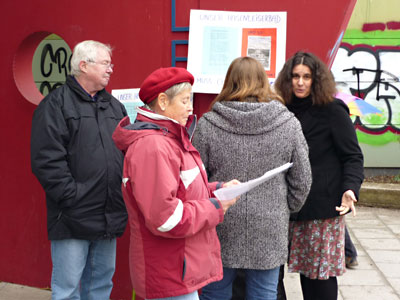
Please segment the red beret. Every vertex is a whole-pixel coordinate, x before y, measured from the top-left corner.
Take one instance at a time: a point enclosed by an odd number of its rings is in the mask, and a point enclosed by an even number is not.
[[[143,82],[140,88],[139,95],[140,99],[145,103],[149,103],[155,99],[160,93],[164,92],[168,89],[174,85],[185,82],[189,82],[192,86],[194,82],[194,76],[184,68],[172,67],[167,68],[160,68],[151,73]]]

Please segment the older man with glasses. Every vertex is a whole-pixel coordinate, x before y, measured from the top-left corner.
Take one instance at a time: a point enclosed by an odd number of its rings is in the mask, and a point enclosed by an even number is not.
[[[127,114],[123,105],[105,90],[113,70],[111,62],[111,47],[95,41],[83,41],[75,46],[71,60],[71,76],[67,77],[65,84],[53,91],[41,101],[33,116],[31,140],[31,158],[32,170],[45,190],[47,206],[48,237],[51,242],[51,254],[53,266],[51,284],[53,300],[64,299],[109,299],[113,284],[112,279],[115,269],[116,247],[116,238],[122,235],[126,227],[127,215],[121,192],[121,181],[123,154],[116,148],[112,139],[112,134],[118,123]]]

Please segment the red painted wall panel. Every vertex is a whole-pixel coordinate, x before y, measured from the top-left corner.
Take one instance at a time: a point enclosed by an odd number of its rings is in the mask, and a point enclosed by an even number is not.
[[[2,239],[0,246],[0,281],[12,282],[40,287],[48,287],[50,283],[51,266],[49,244],[46,231],[46,214],[44,193],[35,177],[31,174],[29,152],[31,117],[36,106],[27,101],[17,89],[13,75],[13,60],[18,48],[24,39],[37,31],[46,31],[55,33],[61,37],[72,47],[81,40],[92,39],[108,43],[114,47],[113,62],[116,66],[108,89],[139,87],[143,79],[154,69],[171,65],[171,40],[188,39],[188,32],[171,32],[171,0],[120,0],[111,2],[102,0],[70,1],[35,0],[31,1],[14,0],[0,2],[2,37],[0,63],[1,70],[0,77],[0,97],[2,105],[0,112],[0,130],[2,143],[0,149],[0,194],[1,208],[0,227]],[[299,49],[311,50],[327,62],[341,32],[345,30],[350,15],[347,10],[353,10],[356,0],[319,1],[303,0],[296,1],[286,0],[250,0],[242,1],[220,0],[177,0],[176,26],[189,26],[189,8],[201,9],[259,11],[287,11],[287,58]],[[129,299],[131,294],[127,256],[129,239],[128,230],[118,244],[118,258],[113,299]],[[207,110],[210,102],[215,96],[197,94],[195,98],[195,111],[200,114]],[[187,51],[187,46],[177,54]],[[186,63],[178,63],[179,67]]]

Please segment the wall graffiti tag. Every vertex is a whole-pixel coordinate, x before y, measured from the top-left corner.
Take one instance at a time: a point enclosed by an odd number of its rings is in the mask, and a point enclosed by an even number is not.
[[[332,67],[332,71],[335,77],[337,83],[338,89],[361,98],[382,111],[382,115],[369,115],[354,118],[354,124],[359,131],[372,135],[381,135],[387,132],[391,132],[395,134],[400,134],[400,47],[382,46],[373,47],[366,45],[358,45],[342,44]],[[394,137],[394,141],[399,137]]]
[[[45,96],[50,92],[65,83],[67,75],[70,74],[70,62],[72,53],[69,47],[65,42],[65,41],[59,38],[53,39],[46,38],[39,45],[36,51],[33,59],[32,70],[34,76],[34,80],[41,94]]]
[[[400,45],[400,22],[391,21],[383,23],[366,23],[362,26],[362,30],[355,28],[348,28],[346,31],[334,62],[332,68],[339,91],[357,96],[380,110],[382,114],[369,114],[360,117],[356,116],[352,117],[360,145],[364,154],[364,166],[375,168],[400,168]]]

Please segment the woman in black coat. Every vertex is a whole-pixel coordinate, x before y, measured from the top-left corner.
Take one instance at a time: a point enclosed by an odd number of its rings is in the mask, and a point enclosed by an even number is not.
[[[301,284],[304,299],[337,299],[337,276],[343,275],[345,268],[344,242],[345,226],[344,214],[352,211],[355,216],[355,207],[363,177],[363,157],[349,113],[348,107],[340,100],[334,98],[335,90],[335,84],[332,74],[321,60],[311,53],[298,52],[286,62],[274,85],[275,89],[283,98],[289,110],[293,112],[299,120],[309,147],[309,156],[312,169],[313,181],[310,193],[303,208],[296,215],[292,215],[292,220],[290,228],[291,238],[290,254],[287,271],[300,273]]]

